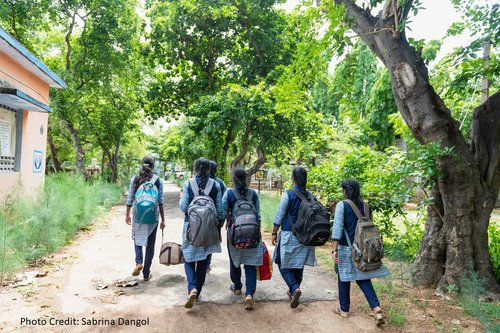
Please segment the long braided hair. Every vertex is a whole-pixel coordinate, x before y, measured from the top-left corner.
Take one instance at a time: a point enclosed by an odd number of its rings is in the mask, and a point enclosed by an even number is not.
[[[233,179],[235,186],[239,193],[242,197],[245,197],[247,193],[247,186],[246,181],[247,173],[245,169],[241,168],[236,168],[233,172]]]
[[[135,176],[134,181],[134,192],[136,192],[139,186],[145,182],[150,180],[153,177],[154,173],[154,169],[155,161],[153,157],[151,156],[145,156],[142,160],[140,169],[137,175]]]
[[[209,177],[209,173],[210,169],[209,160],[203,157],[199,157],[194,163],[194,169],[195,175],[200,177],[200,180],[199,189],[202,190],[204,189],[208,181]],[[195,195],[197,195],[196,192]]]
[[[292,172],[292,179],[295,183],[297,185],[300,187],[302,193],[307,197],[308,194],[306,190],[307,182],[307,171],[302,167],[295,167]]]
[[[342,182],[342,188],[345,192],[345,194],[346,198],[352,200],[358,207],[362,205],[362,203],[360,195],[360,183],[353,179],[347,179]]]

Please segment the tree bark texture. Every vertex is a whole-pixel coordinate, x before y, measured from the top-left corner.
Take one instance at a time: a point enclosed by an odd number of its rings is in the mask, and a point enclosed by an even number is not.
[[[51,158],[53,163],[53,167],[55,172],[60,172],[62,171],[62,167],[57,155],[57,150],[54,144],[52,136],[52,132],[50,124],[49,123],[47,134],[47,140],[49,148],[51,154]]]
[[[65,119],[64,122],[70,134],[73,144],[75,152],[75,167],[78,173],[82,175],[88,180],[88,176],[86,168],[85,159],[85,152],[81,143],[80,138],[72,123],[69,120]]]
[[[415,282],[421,286],[434,287],[443,293],[450,284],[459,284],[462,278],[476,270],[485,280],[489,288],[498,290],[498,284],[492,273],[492,268],[488,251],[487,229],[494,201],[498,194],[498,168],[500,143],[499,139],[500,97],[497,93],[476,110],[471,135],[472,146],[468,145],[459,130],[459,125],[429,82],[428,71],[421,57],[409,44],[403,31],[395,34],[395,27],[406,18],[413,1],[408,1],[403,9],[392,6],[393,12],[388,14],[383,12],[376,17],[350,0],[335,0],[336,5],[344,4],[348,15],[354,19],[351,27],[381,60],[390,72],[393,92],[399,110],[412,133],[422,144],[439,143],[441,147],[453,147],[453,156],[441,156],[437,161],[440,173],[434,189],[434,202],[428,209],[428,215],[424,234],[413,270]]]
[[[257,159],[254,161],[252,166],[248,169],[247,170],[247,175],[246,182],[248,186],[251,182],[251,177],[264,165],[266,161],[266,157],[263,150],[259,148],[257,150]]]

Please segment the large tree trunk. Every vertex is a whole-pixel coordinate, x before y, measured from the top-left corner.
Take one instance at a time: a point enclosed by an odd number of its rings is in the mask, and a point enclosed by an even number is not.
[[[72,123],[68,120],[64,118],[64,122],[70,134],[73,144],[75,152],[75,167],[78,174],[83,175],[85,179],[88,179],[88,176],[86,168],[85,159],[85,152],[81,143],[80,138]]]
[[[257,158],[253,163],[252,167],[250,167],[247,171],[247,176],[246,183],[249,184],[251,183],[251,177],[264,165],[266,161],[266,157],[262,149],[258,148],[257,151]]]
[[[242,146],[240,154],[239,154],[235,157],[231,163],[231,170],[233,170],[237,168],[244,159],[248,151],[248,147],[249,139],[251,132],[252,125],[249,122],[246,126],[245,131],[242,137]]]
[[[483,133],[482,124],[478,119],[483,117],[484,112],[476,110],[475,119],[477,130],[472,132],[472,142],[477,142],[480,147],[484,147],[484,141],[488,143],[489,160],[482,160],[477,158],[477,149],[471,151],[459,130],[458,124],[452,117],[450,112],[430,84],[427,69],[421,57],[408,43],[404,31],[400,32],[393,30],[407,16],[412,4],[411,0],[394,16],[394,5],[392,14],[384,11],[377,17],[372,16],[369,11],[359,7],[351,0],[335,0],[336,5],[345,4],[348,15],[355,19],[352,28],[381,60],[390,72],[393,92],[398,108],[413,134],[423,145],[431,142],[438,143],[443,147],[453,148],[453,156],[441,156],[437,161],[440,174],[434,190],[434,202],[429,208],[425,231],[413,270],[416,283],[423,286],[435,286],[440,291],[446,291],[449,284],[460,284],[460,280],[476,270],[491,288],[498,289],[498,284],[494,278],[487,248],[487,227],[494,202],[493,198],[498,194],[498,150],[500,146],[498,121],[483,142],[474,137]],[[482,106],[479,110],[490,109],[489,117],[500,117],[498,96],[490,98],[489,106]],[[488,178],[482,169],[489,170],[497,176]]]
[[[57,151],[53,141],[52,134],[52,130],[49,122],[49,124],[47,134],[47,140],[49,148],[51,154],[51,158],[53,163],[53,167],[55,172],[60,172],[62,171],[62,167],[57,155]]]
[[[222,151],[222,158],[220,162],[220,167],[221,173],[220,175],[223,179],[227,172],[227,162],[229,149],[233,138],[233,128],[229,128],[226,134],[225,141]]]

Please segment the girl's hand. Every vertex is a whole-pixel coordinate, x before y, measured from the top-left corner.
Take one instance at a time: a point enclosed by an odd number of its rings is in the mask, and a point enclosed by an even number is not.
[[[272,245],[275,246],[277,242],[277,234],[273,234],[275,235],[272,235]]]
[[[334,251],[332,254],[334,262],[337,264],[338,264],[338,251]]]
[[[131,225],[131,217],[130,216],[126,216],[125,223],[129,225]]]
[[[162,229],[162,231],[165,227],[165,222],[163,219],[160,224],[160,229]]]

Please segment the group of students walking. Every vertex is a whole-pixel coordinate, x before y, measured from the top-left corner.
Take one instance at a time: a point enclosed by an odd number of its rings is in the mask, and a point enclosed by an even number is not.
[[[230,262],[230,285],[227,291],[239,295],[243,295],[242,266],[245,273],[245,309],[250,310],[254,307],[254,295],[257,285],[257,267],[262,265],[264,250],[260,233],[261,218],[259,197],[256,191],[247,186],[247,172],[239,167],[232,172],[233,188],[227,189],[223,181],[215,176],[217,164],[202,157],[194,162],[194,177],[186,181],[182,187],[179,208],[185,215],[182,238],[182,248],[188,295],[184,305],[189,310],[200,297],[207,273],[211,268],[212,254],[221,252],[221,231],[225,229]],[[350,281],[356,281],[374,313],[377,326],[384,323],[381,307],[371,282],[372,278],[388,276],[389,272],[385,266],[367,271],[359,270],[352,256],[356,227],[361,213],[371,217],[371,209],[360,199],[360,186],[357,181],[349,179],[341,183],[345,200],[336,205],[333,229],[331,234],[333,259],[338,276],[339,304],[332,310],[343,317],[349,317],[350,293]],[[303,201],[316,202],[316,198],[307,190],[307,171],[301,167],[295,167],[292,172],[293,188],[284,192],[276,212],[272,233],[272,244],[276,246],[272,261],[278,265],[280,273],[288,288],[287,292],[291,308],[297,308],[302,293],[301,286],[305,265],[316,266],[315,248],[297,237],[298,220],[303,219]],[[163,207],[163,184],[154,173],[154,158],[145,156],[138,174],[132,178],[127,202],[126,223],[131,224],[136,256],[136,266],[131,275],[138,276],[142,270],[145,282],[152,278],[150,267],[154,253],[155,237],[158,224],[162,230],[165,226]],[[149,213],[141,211],[142,199],[149,193],[144,194],[149,188],[155,188],[150,195],[157,195],[156,221],[150,224],[136,223],[136,219]],[[134,224],[129,216],[132,210],[134,215]],[[143,260],[143,247],[147,249]],[[255,237],[255,224],[258,229]]]

